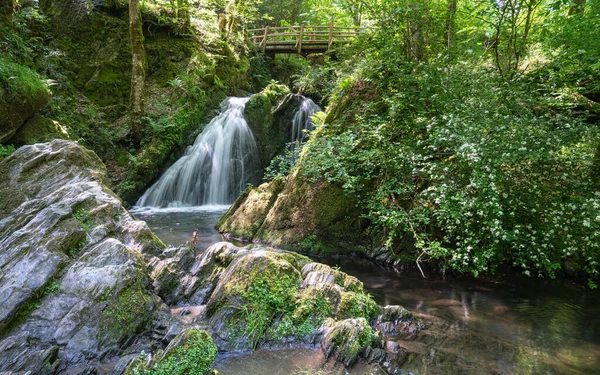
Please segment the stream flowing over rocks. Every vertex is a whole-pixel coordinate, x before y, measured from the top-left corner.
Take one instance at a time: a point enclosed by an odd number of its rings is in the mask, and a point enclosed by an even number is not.
[[[256,348],[301,345],[321,345],[326,354],[349,366],[360,357],[392,366],[395,353],[386,351],[382,339],[388,331],[401,331],[413,336],[426,325],[400,307],[379,308],[365,292],[360,280],[295,253],[258,246],[238,247],[226,242],[217,243],[197,256],[190,247],[166,248],[144,222],[135,220],[123,207],[119,198],[104,185],[106,170],[97,155],[74,142],[57,140],[48,143],[22,147],[0,163],[0,300],[0,374],[78,374],[123,373],[140,352],[157,353],[148,363],[160,361],[162,350],[177,337],[194,328],[207,329],[220,351],[236,351]],[[184,341],[178,338],[170,347]]]

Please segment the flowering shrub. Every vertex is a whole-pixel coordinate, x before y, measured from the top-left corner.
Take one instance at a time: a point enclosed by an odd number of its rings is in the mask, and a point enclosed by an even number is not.
[[[543,106],[550,94],[535,91],[535,84],[523,78],[508,85],[494,80],[494,74],[484,68],[474,69],[466,64],[457,63],[452,65],[406,63],[402,66],[386,65],[384,60],[371,63],[354,77],[354,87],[365,81],[376,82],[382,95],[367,106],[378,111],[361,111],[355,121],[345,119],[320,126],[311,137],[302,166],[305,176],[314,179],[323,176],[358,197],[375,229],[386,234],[390,249],[409,234],[414,240],[420,259],[433,259],[459,271],[474,273],[493,272],[499,265],[507,263],[520,268],[525,274],[554,277],[558,270],[585,271],[593,288],[597,279],[600,250],[600,195],[592,177],[595,150],[600,141],[598,128],[586,123],[584,117],[565,102],[560,113]],[[336,94],[340,97],[353,93],[352,89],[345,88]],[[357,97],[351,100],[355,109],[362,98]]]

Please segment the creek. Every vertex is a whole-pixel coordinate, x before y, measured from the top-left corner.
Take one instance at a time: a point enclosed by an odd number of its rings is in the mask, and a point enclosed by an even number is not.
[[[432,276],[426,280],[416,273],[399,273],[368,261],[354,258],[318,258],[319,262],[338,267],[343,271],[360,279],[380,305],[399,304],[425,319],[434,321],[429,333],[412,342],[400,342],[401,346],[420,354],[405,364],[406,370],[424,374],[464,373],[531,374],[596,374],[600,372],[600,297],[597,292],[586,290],[567,282],[516,277],[478,280],[466,278],[443,280]],[[320,350],[312,347],[281,350],[258,350],[252,354],[220,355],[215,364],[220,374],[250,375],[269,374],[382,374],[378,369],[361,364],[347,372],[340,366],[325,362]],[[167,243],[175,245],[189,241],[194,230],[199,230],[198,250],[222,239],[213,227],[226,209],[214,207],[191,210],[155,210],[135,213],[139,218],[145,220],[156,234]]]
[[[565,282],[515,277],[477,280],[466,278],[442,280],[436,276],[426,280],[416,273],[401,273],[361,259],[321,259],[317,260],[357,277],[380,305],[402,305],[426,322],[427,327],[412,340],[393,338],[393,343],[410,353],[403,367],[407,370],[422,374],[446,374],[451,373],[490,374],[600,374],[600,294]],[[134,212],[137,217],[146,221],[152,229],[166,244],[176,246],[191,241],[196,230],[196,250],[202,251],[211,244],[223,240],[214,227],[229,205],[253,178],[252,165],[255,159],[256,145],[243,115],[246,98],[229,98],[223,103],[221,113],[211,121],[183,157],[172,166],[140,199]],[[220,355],[214,364],[220,374],[250,375],[275,374],[382,374],[381,370],[363,363],[349,371],[331,361],[326,361],[318,347],[305,347],[277,350],[260,349],[253,353]],[[311,129],[310,115],[319,109],[310,99],[304,98],[291,123],[291,141],[301,143],[304,139],[303,129]]]

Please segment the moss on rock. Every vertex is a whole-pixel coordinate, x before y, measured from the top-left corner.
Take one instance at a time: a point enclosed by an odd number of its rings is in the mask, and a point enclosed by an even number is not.
[[[38,115],[36,115],[21,126],[12,137],[9,142],[16,145],[24,145],[50,141],[54,139],[69,139],[69,135],[65,128],[61,126],[58,122],[49,119]]]
[[[228,236],[237,239],[249,241],[253,239],[255,235],[263,224],[269,211],[277,199],[284,186],[284,182],[283,178],[277,178],[273,182],[263,184],[242,194],[233,205],[218,222],[217,227],[220,232],[226,232]]]
[[[138,333],[145,327],[152,317],[152,312],[154,308],[154,302],[145,288],[141,284],[137,282],[121,290],[114,296],[107,301],[108,305],[102,312],[99,333],[102,341],[115,342],[120,342],[133,336]],[[144,280],[146,275],[140,275],[139,280]]]
[[[208,249],[197,262],[206,266],[197,272],[199,276],[211,272],[210,278],[218,281],[207,302],[206,316],[208,323],[218,335],[213,336],[221,351],[253,349],[263,344],[275,346],[290,342],[319,343],[322,323],[328,318],[361,318],[374,321],[377,310],[376,304],[369,295],[365,293],[362,284],[355,278],[295,253],[252,245],[244,248],[239,248],[232,245],[215,244]],[[225,267],[209,266],[218,263]]]
[[[44,107],[50,99],[50,92],[46,83],[37,73],[26,67],[16,63],[4,57],[0,57],[0,80],[3,84],[0,87],[0,143],[8,141],[25,122],[34,115],[34,113]]]
[[[323,337],[322,343],[326,357],[335,355],[336,359],[347,367],[351,367],[357,360],[360,354],[364,354],[367,348],[374,346],[381,346],[381,337],[377,336],[365,318],[359,318],[357,319],[348,319],[340,321],[335,321],[329,318],[325,323],[326,331]]]
[[[297,169],[280,187],[281,180],[275,180],[269,185],[264,185],[251,191],[237,200],[216,228],[222,233],[292,250],[310,253],[365,253],[369,246],[365,225],[361,220],[361,212],[356,206],[356,200],[344,193],[339,186],[322,181],[312,184],[305,180]],[[278,191],[275,201],[271,203],[275,195],[264,193]],[[246,237],[254,231],[253,237]],[[270,207],[265,215],[266,207]],[[253,228],[259,228],[256,232]]]
[[[159,353],[149,360],[142,355],[136,360],[128,366],[125,375],[161,375],[165,374],[174,375],[186,375],[190,374],[201,375],[205,375],[212,374],[211,366],[216,356],[217,348],[211,337],[206,331],[197,329],[187,329],[179,334],[168,346],[164,351]]]
[[[258,146],[259,160],[259,166],[261,170],[267,167],[272,159],[283,151],[285,144],[290,141],[290,126],[293,113],[297,107],[287,113],[282,113],[281,108],[288,107],[285,100],[290,92],[287,86],[272,82],[262,91],[252,96],[246,104],[244,115]]]

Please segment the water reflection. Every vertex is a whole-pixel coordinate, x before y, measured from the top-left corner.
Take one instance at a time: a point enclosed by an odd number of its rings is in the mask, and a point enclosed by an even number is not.
[[[360,363],[348,370],[342,365],[333,361],[326,361],[321,350],[317,348],[308,347],[302,348],[271,350],[259,349],[252,354],[248,353],[237,355],[219,355],[213,366],[220,375],[386,375],[378,367]]]
[[[394,272],[368,262],[355,259],[322,259],[327,264],[339,266],[341,270],[359,278],[379,304],[399,304],[426,317],[434,317],[443,320],[438,326],[447,329],[445,338],[431,337],[422,339],[433,349],[438,349],[433,357],[421,364],[415,365],[412,369],[421,373],[453,373],[600,374],[600,296],[597,292],[585,290],[567,283],[520,278],[500,281],[462,280],[449,281],[424,279],[417,275],[401,276]],[[443,355],[456,355],[459,359],[481,364],[489,363],[489,367],[469,370],[467,363],[462,363],[462,368],[435,366],[436,356],[438,361],[452,362]]]

